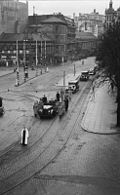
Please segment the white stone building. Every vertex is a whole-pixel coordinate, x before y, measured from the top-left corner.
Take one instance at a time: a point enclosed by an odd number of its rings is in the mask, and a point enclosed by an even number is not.
[[[100,15],[94,8],[94,11],[92,13],[88,14],[81,14],[80,12],[78,17],[73,14],[73,16],[77,29],[78,32],[87,32],[94,33],[92,34],[96,36],[96,37],[103,33],[104,31],[104,25],[105,17],[104,15]]]

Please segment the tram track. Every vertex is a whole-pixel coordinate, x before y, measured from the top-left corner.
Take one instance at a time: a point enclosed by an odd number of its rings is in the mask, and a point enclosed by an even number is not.
[[[39,173],[53,161],[60,153],[64,148],[70,138],[71,135],[74,130],[74,127],[76,124],[80,114],[81,114],[81,109],[80,111],[77,115],[73,125],[72,124],[72,128],[68,131],[70,131],[69,134],[64,142],[64,144],[58,144],[59,147],[57,148],[56,146],[56,153],[55,151],[52,157],[50,156],[48,161],[36,169],[35,170],[34,164],[39,164],[39,160],[43,158],[41,158],[42,154],[44,156],[48,149],[49,151],[50,146],[52,147],[53,142],[55,145],[54,141],[56,141],[56,145],[57,147],[57,143],[61,142],[57,138],[56,140],[57,132],[49,144],[44,149],[39,155],[38,157],[26,165],[26,167],[24,167],[17,172],[16,172],[8,177],[4,179],[2,180],[4,181],[0,181],[0,194],[4,194],[12,190],[18,186],[22,183],[34,176],[35,176],[35,174]],[[80,97],[78,98],[76,94],[76,98],[73,99],[76,99],[72,107],[72,111],[73,111],[80,100],[83,99],[81,105],[79,106],[83,106],[83,104],[85,101],[84,94],[84,90],[86,90],[86,87],[81,93]],[[31,174],[23,178],[22,177],[21,173],[22,174],[26,173],[26,169],[30,169],[31,170]],[[14,181],[10,184],[12,185],[3,185],[3,183],[6,184],[10,183],[9,182],[9,180]],[[18,181],[16,182],[15,178],[18,178],[16,177],[21,178],[20,181],[16,180]],[[66,124],[65,127],[63,128],[66,128]],[[40,140],[39,138],[38,143]],[[55,120],[56,122],[56,119]],[[54,121],[53,122],[54,124]],[[46,133],[47,135],[47,132]],[[21,177],[20,176],[21,174]]]
[[[8,154],[11,150],[15,148],[19,143],[19,141],[16,142],[10,145],[1,152],[0,153],[0,161],[3,156],[4,159],[4,155]],[[24,109],[24,110],[14,109],[9,109],[5,111],[9,112],[13,111],[17,111],[19,110],[20,113],[21,111],[24,112],[24,114],[21,115],[17,117],[17,118],[10,122],[10,124],[8,124],[9,128],[12,124],[13,125],[18,122],[16,121],[23,117],[27,117],[25,113],[25,112],[26,111],[28,111]],[[23,98],[27,99],[27,101],[33,102],[33,98],[38,98],[37,96],[30,94],[32,95],[26,94],[25,95],[23,91],[10,91],[13,93],[19,92],[19,96],[23,97]],[[41,119],[39,123],[42,123]],[[5,98],[5,100],[9,100],[7,99]],[[32,126],[35,124],[31,124]],[[40,140],[42,137],[44,136],[40,137]],[[36,123],[36,119],[35,122],[33,123]],[[30,116],[28,117],[33,117],[31,116]],[[46,128],[49,129],[49,128],[50,127]],[[12,101],[14,100],[13,98]],[[30,127],[29,130],[31,129]],[[46,130],[45,132],[47,132]],[[53,121],[52,122],[53,124]],[[39,142],[39,139],[38,140]]]
[[[22,150],[22,146],[20,144],[20,140],[14,143],[8,147],[9,148],[4,150],[6,151],[1,154],[3,155],[0,155],[0,167],[4,162],[4,167],[6,162],[7,165],[7,160],[9,161],[11,159],[11,163],[12,165],[13,161],[19,160],[16,158],[20,158],[21,155],[25,155],[23,154],[26,153],[28,150],[30,153],[30,149],[35,146],[38,142],[44,138],[44,137],[48,132],[52,126],[55,120],[54,118],[41,134],[35,142],[31,142],[33,143],[28,145],[30,146],[24,150]],[[41,122],[36,124],[40,127],[44,122],[42,121],[39,121]],[[35,121],[31,124],[33,125],[37,122]],[[37,127],[35,126],[32,131],[35,131],[33,130]],[[29,130],[30,132],[30,127]],[[9,156],[10,158],[8,158]]]

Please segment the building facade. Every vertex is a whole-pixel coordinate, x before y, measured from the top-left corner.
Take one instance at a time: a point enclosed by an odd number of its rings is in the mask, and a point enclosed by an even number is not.
[[[9,33],[18,33],[23,32],[26,26],[28,17],[28,4],[27,0],[26,3],[19,2],[18,0],[4,0],[0,1],[0,35],[2,32]]]
[[[17,47],[18,49],[18,53],[19,65],[24,65],[24,59],[28,65],[31,66],[32,64],[36,64],[36,55],[37,57],[37,62],[39,65],[40,66],[44,66],[51,63],[51,60],[53,56],[54,52],[53,41],[48,38],[47,36],[33,33],[2,33],[0,37],[0,60],[2,64],[7,62],[9,66],[15,65],[17,58],[16,60]],[[37,54],[36,52],[37,50]]]
[[[5,62],[7,61],[9,65],[16,62],[16,53],[17,47],[16,45],[18,41],[18,53],[20,64],[24,59],[24,55],[26,55],[26,62],[30,65],[36,62],[36,46],[37,48],[37,55],[38,63],[43,66],[46,64],[49,66],[51,64],[56,64],[70,60],[77,60],[83,57],[87,57],[92,54],[95,50],[97,41],[95,36],[89,32],[76,32],[76,27],[73,19],[65,16],[60,13],[56,14],[46,15],[39,15],[33,14],[33,16],[29,16],[27,24],[21,31],[25,32],[18,32],[18,21],[15,29],[14,25],[15,34],[14,32],[7,33],[3,32],[0,37],[0,59]],[[37,46],[35,45],[37,40]],[[13,20],[16,21],[16,18]]]
[[[68,48],[70,48],[74,46],[75,40],[75,25],[73,19],[66,17],[60,13],[56,14],[48,15],[41,15],[39,16],[34,14],[33,16],[29,16],[28,23],[28,29],[27,27],[28,32],[35,32],[39,33],[41,32],[45,34],[51,39],[53,40],[54,44],[55,51],[54,55],[54,59],[53,63],[60,63],[66,61],[69,57],[70,54]]]
[[[103,33],[104,31],[104,26],[105,16],[100,14],[94,9],[94,11],[92,13],[88,14],[83,14],[79,13],[79,16],[75,16],[75,14],[73,14],[73,16],[77,29],[78,32],[89,32],[96,36],[97,37]]]
[[[120,7],[115,11],[113,7],[113,3],[112,0],[110,0],[109,4],[109,8],[105,10],[105,21],[104,26],[106,31],[109,27],[111,25],[116,21],[120,19]]]
[[[88,32],[76,32],[77,47],[77,51],[76,49],[77,53],[78,59],[85,58],[83,57],[88,57],[94,55],[95,55],[96,47],[97,49],[98,40],[92,33]]]

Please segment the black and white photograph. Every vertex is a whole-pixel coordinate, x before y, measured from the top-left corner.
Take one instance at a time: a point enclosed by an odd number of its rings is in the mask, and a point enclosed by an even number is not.
[[[120,195],[120,1],[118,0],[0,0],[0,195]]]

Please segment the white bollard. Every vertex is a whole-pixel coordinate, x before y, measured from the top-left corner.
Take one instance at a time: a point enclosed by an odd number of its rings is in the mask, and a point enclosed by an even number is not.
[[[24,127],[21,132],[21,144],[23,145],[27,145],[28,144],[28,140],[29,134],[28,129]]]

